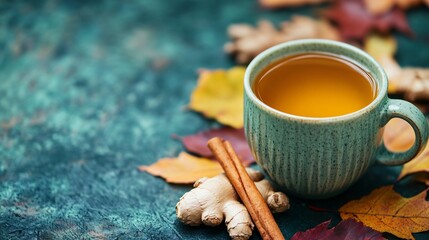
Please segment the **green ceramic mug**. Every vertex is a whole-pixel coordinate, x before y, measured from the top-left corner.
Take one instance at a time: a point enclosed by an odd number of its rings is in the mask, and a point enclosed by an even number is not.
[[[298,197],[318,199],[331,197],[345,190],[363,175],[370,165],[376,162],[388,165],[398,165],[406,163],[422,151],[427,142],[428,134],[428,125],[424,115],[411,103],[401,100],[394,100],[387,97],[388,80],[384,71],[378,63],[364,51],[344,43],[327,40],[308,39],[287,42],[273,47],[260,54],[251,62],[246,71],[244,82],[245,93],[244,102],[244,121],[246,137],[257,162],[273,181],[290,193]],[[283,58],[304,53],[325,53],[347,59],[368,72],[376,82],[377,90],[375,99],[367,106],[355,112],[341,116],[322,118],[315,118],[296,116],[279,111],[268,106],[257,98],[252,89],[252,85],[257,75],[269,64]],[[383,128],[390,119],[396,117],[404,119],[413,127],[416,138],[414,145],[408,150],[404,152],[391,152],[382,143]]]

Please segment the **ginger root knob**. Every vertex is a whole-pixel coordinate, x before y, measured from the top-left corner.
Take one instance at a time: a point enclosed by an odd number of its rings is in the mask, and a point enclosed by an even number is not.
[[[177,218],[185,224],[193,226],[197,226],[203,224],[209,226],[218,226],[224,219],[229,234],[232,239],[241,240],[249,239],[252,234],[254,225],[247,210],[240,201],[238,196],[228,179],[223,173],[212,178],[203,178],[195,182],[193,189],[182,196],[176,206],[176,212]],[[263,175],[258,171],[250,169],[246,169],[249,175],[256,185],[272,212],[281,212],[286,211],[289,207],[289,201],[286,195],[280,192],[275,192],[270,184],[268,180],[263,180]]]

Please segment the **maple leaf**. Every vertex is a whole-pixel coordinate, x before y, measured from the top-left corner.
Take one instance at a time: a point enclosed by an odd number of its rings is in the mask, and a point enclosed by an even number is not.
[[[408,35],[412,34],[411,30],[407,22],[404,12],[397,8],[394,8],[384,14],[376,15],[372,15],[366,8],[362,0],[336,0],[331,8],[325,12],[326,17],[337,23],[340,31],[344,39],[355,39],[360,40],[373,30],[383,33],[388,33],[390,30],[395,29]]]
[[[213,158],[213,154],[207,146],[207,142],[214,137],[219,137],[230,142],[234,148],[239,158],[245,166],[249,166],[251,164],[255,161],[245,137],[244,128],[236,129],[229,127],[222,127],[220,128],[207,130],[196,134],[190,135],[180,138],[186,149],[191,152],[207,158]]]
[[[343,239],[366,240],[379,240],[384,239],[381,233],[376,231],[371,228],[366,226],[361,223],[356,221],[353,219],[348,219],[342,221],[334,227],[330,229],[328,229],[331,220],[326,221],[304,232],[300,232],[296,233],[292,236],[291,240],[310,240],[314,239],[325,240],[338,240]]]
[[[413,239],[412,233],[422,232],[429,230],[429,203],[425,199],[427,192],[427,190],[411,198],[404,198],[393,190],[393,186],[386,186],[375,190],[368,195],[358,200],[350,201],[339,209],[340,214],[342,219],[354,218],[360,221],[367,226],[381,232],[388,232],[400,238]]]
[[[218,162],[209,159],[203,158],[199,158],[191,155],[184,152],[181,152],[177,158],[164,158],[149,166],[140,166],[139,170],[148,172],[152,175],[157,176],[164,178],[167,182],[171,183],[180,184],[191,184],[203,177],[212,177],[217,175],[223,172],[222,168]]]
[[[190,109],[200,112],[206,117],[213,118],[223,124],[231,126],[235,128],[243,128],[243,95],[244,97],[243,83],[245,68],[243,67],[235,67],[226,71],[224,70],[216,70],[212,71],[206,70],[201,70],[197,86],[192,93],[190,103],[189,105]]]
[[[226,53],[234,55],[238,63],[243,64],[248,63],[261,52],[280,43],[298,39],[314,38],[318,38],[334,40],[340,40],[339,31],[326,20],[316,20],[307,16],[295,15],[288,21],[282,22],[279,30],[269,21],[264,20],[259,22],[256,27],[246,24],[233,24],[228,27],[228,35],[232,39],[223,46]]]
[[[332,0],[259,0],[261,6],[267,8],[272,8],[270,9],[285,7],[295,7],[305,5],[314,4],[318,4],[331,1]]]

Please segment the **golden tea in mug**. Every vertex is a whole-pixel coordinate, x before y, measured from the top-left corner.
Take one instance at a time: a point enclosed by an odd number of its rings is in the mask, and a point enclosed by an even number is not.
[[[263,69],[258,75],[253,85],[253,90],[256,96],[263,102],[269,106],[282,112],[294,115],[306,117],[318,117],[318,118],[339,116],[351,113],[359,110],[370,104],[374,100],[376,93],[376,86],[373,80],[364,70],[348,60],[338,57],[329,55],[314,53],[309,53],[285,58],[272,63]]]

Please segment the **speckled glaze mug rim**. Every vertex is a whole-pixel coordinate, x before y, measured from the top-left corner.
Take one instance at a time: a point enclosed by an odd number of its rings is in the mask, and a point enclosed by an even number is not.
[[[320,124],[323,123],[332,123],[336,122],[347,121],[358,118],[364,114],[373,110],[380,104],[387,95],[388,80],[385,72],[381,66],[370,55],[354,46],[340,42],[331,40],[317,39],[304,39],[300,40],[294,40],[279,44],[268,49],[261,53],[256,57],[255,57],[246,69],[244,80],[244,89],[246,94],[253,103],[260,109],[268,113],[284,119],[295,121]],[[299,116],[286,113],[275,109],[269,106],[256,97],[252,89],[250,77],[255,70],[257,66],[272,54],[284,48],[294,48],[302,45],[317,45],[334,46],[340,48],[344,51],[351,51],[371,62],[378,72],[382,79],[374,79],[377,83],[378,87],[377,96],[369,105],[357,111],[348,114],[337,116],[320,118]],[[322,52],[331,53],[322,49],[318,52],[324,53]],[[284,55],[287,56],[292,56],[297,54]],[[374,77],[374,74],[370,74]]]

